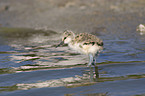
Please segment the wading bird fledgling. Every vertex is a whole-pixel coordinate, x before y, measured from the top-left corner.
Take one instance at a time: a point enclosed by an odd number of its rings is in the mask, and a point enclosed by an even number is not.
[[[70,48],[75,50],[82,54],[88,55],[89,57],[89,61],[88,66],[91,67],[92,65],[96,66],[96,59],[97,55],[101,52],[102,49],[103,51],[103,41],[99,38],[94,35],[86,33],[82,33],[75,35],[72,31],[68,30],[65,30],[63,34],[62,40],[60,44],[58,45],[57,46],[57,47],[64,44],[68,44],[68,45]]]

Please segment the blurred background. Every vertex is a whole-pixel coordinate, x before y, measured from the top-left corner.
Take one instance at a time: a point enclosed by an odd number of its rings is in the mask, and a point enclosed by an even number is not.
[[[28,96],[26,95],[35,96],[83,96],[145,96],[145,88],[144,84],[145,80],[145,37],[144,33],[140,34],[140,31],[135,30],[141,24],[145,24],[145,0],[0,0],[0,96]],[[100,78],[95,82],[90,82],[89,75],[89,68],[85,67],[88,62],[88,57],[77,53],[70,49],[66,46],[55,48],[55,47],[60,41],[62,32],[67,29],[71,30],[76,33],[84,33],[82,32],[90,33],[97,36],[103,40],[104,44],[104,50],[97,59],[98,64],[99,68]]]

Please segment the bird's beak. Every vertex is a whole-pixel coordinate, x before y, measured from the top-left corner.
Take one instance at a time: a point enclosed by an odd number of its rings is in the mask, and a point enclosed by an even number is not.
[[[64,41],[61,41],[60,44],[57,45],[56,48],[59,47],[59,46],[64,44]]]

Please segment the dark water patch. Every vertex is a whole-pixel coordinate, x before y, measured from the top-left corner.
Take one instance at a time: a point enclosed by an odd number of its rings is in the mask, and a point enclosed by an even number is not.
[[[145,62],[145,61],[133,61],[123,62],[119,62],[109,61],[105,61],[107,62],[96,63],[99,64],[103,64],[101,65],[108,64],[118,64],[131,63],[138,63],[141,62],[139,63]]]
[[[0,93],[6,91],[4,92],[10,91],[8,92],[13,91],[14,91],[18,89],[19,88],[15,85],[11,86],[6,86],[0,87]]]
[[[1,54],[16,54],[18,52],[14,51],[8,51],[4,52],[5,51],[1,52],[0,53]]]
[[[14,39],[19,38],[27,38],[36,34],[36,35],[39,34],[46,36],[49,36],[53,34],[57,34],[57,32],[50,30],[45,31],[41,30],[36,30],[28,28],[13,28],[1,27],[0,30],[1,37],[3,34],[5,37],[14,38]]]
[[[129,75],[117,77],[100,77],[98,80],[98,82],[103,82],[110,81],[123,80],[132,79],[136,79],[145,78],[145,74],[140,74],[142,75]]]
[[[35,57],[38,55],[34,54],[26,54],[22,55],[28,57],[26,56]]]
[[[0,70],[0,74],[6,74],[15,73],[15,70],[12,68],[1,68]]]
[[[22,45],[31,46],[29,45],[34,46],[35,46],[35,47],[42,44],[42,46],[45,42],[46,43],[48,44],[48,40],[49,42],[52,39],[56,39],[52,37],[59,34],[58,33],[54,31],[50,30],[45,31],[43,30],[38,30],[27,28],[7,28],[1,27],[0,30],[0,34],[1,40],[5,41],[3,43],[7,44],[11,46],[12,44],[12,46],[14,45],[18,46]]]

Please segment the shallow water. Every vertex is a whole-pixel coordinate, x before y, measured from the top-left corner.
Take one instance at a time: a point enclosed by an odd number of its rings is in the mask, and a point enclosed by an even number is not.
[[[99,35],[99,37],[103,39],[105,45],[104,50],[97,59],[99,68],[100,77],[95,82],[91,82],[89,76],[89,70],[86,66],[88,59],[86,56],[78,54],[71,50],[66,46],[55,48],[55,46],[59,43],[60,37],[60,33],[55,32],[51,30],[44,31],[42,30],[37,30],[21,28],[0,28],[0,90],[0,96],[24,96],[28,95],[37,96],[41,96],[39,95],[45,96],[49,94],[51,96],[104,96],[136,96],[134,95],[144,96],[145,92],[145,88],[144,84],[145,80],[145,35],[140,36],[139,33],[135,32],[130,33],[122,32],[121,34],[117,33],[112,33],[105,35]]]

